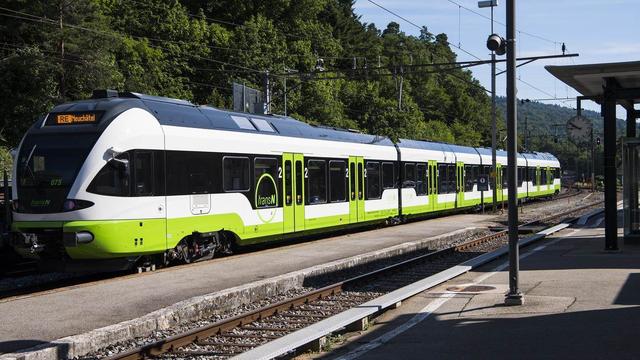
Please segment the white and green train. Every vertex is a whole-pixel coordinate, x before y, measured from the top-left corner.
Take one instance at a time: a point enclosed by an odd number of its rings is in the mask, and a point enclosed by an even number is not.
[[[63,262],[67,264],[94,267],[124,268],[142,261],[194,261],[239,246],[343,229],[478,206],[491,201],[491,191],[478,192],[478,176],[490,172],[491,150],[423,141],[405,140],[395,143],[384,137],[310,125],[287,117],[237,113],[205,106],[197,106],[185,101],[131,93],[96,91],[92,99],[59,105],[30,128],[20,143],[13,171],[13,218],[11,244],[23,256]],[[549,197],[560,191],[560,164],[554,156],[544,153],[524,153],[518,157],[519,198]],[[497,184],[499,201],[506,200],[506,153],[498,152]]]

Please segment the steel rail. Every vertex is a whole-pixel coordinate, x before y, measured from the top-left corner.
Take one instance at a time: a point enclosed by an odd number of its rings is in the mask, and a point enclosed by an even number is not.
[[[346,285],[369,279],[422,261],[440,258],[445,255],[464,250],[492,241],[498,238],[507,236],[509,231],[505,230],[443,249],[424,254],[363,274],[344,280],[275,304],[270,305],[198,328],[179,334],[108,357],[109,360],[124,360],[143,359],[163,354],[169,352],[177,351],[180,347],[188,345],[222,333],[228,330],[250,324],[255,321],[264,319],[282,312],[341,292]],[[526,226],[568,216],[569,214],[584,210],[600,203],[598,202],[572,209],[521,225]]]

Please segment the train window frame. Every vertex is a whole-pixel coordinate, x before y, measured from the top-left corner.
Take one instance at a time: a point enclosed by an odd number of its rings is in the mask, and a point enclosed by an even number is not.
[[[356,174],[356,168],[355,161],[350,161],[349,164],[349,171],[347,175],[349,179],[349,197],[350,201],[352,201],[356,200],[356,178],[354,174]]]
[[[528,167],[527,168],[527,180],[529,183],[530,181],[532,186],[536,186],[537,185],[536,172],[536,167],[532,167],[530,166]]]
[[[417,196],[422,196],[427,195],[428,191],[428,165],[425,163],[416,163],[415,171],[416,177],[416,185],[415,187]],[[424,168],[421,173],[420,168]]]
[[[304,174],[304,166],[303,161],[299,159],[294,160],[295,177],[294,182],[295,186],[296,206],[303,205],[304,201],[303,200]]]
[[[135,197],[154,196],[156,186],[155,182],[156,178],[155,173],[155,166],[154,162],[155,158],[153,151],[149,150],[135,150],[133,153],[133,171],[129,170],[132,175],[133,181],[131,181],[132,189],[130,193]],[[144,192],[139,192],[138,189],[139,183],[139,179],[140,175],[137,167],[139,158],[145,155],[149,156],[148,157],[148,168],[146,171],[146,180],[148,180],[148,190]]]
[[[448,188],[449,184],[448,179],[447,163],[437,163],[436,168],[437,194],[445,194],[449,193]]]
[[[363,162],[359,161],[357,165],[358,173],[358,200],[364,200],[364,173],[365,171]]]
[[[322,159],[307,159],[305,170],[305,174],[306,182],[305,186],[306,198],[306,204],[311,205],[326,204],[328,199],[327,192],[327,164],[326,160]],[[312,188],[312,180],[316,181],[315,180],[311,173],[310,166],[311,163],[321,163],[324,170],[323,172],[324,188],[324,197],[316,201],[311,202],[312,196],[317,194],[311,194]],[[319,191],[318,193],[320,196],[321,194]],[[313,184],[314,186],[317,184]]]
[[[250,191],[252,186],[251,181],[251,162],[249,157],[239,156],[222,156],[222,187],[224,192],[231,193],[242,192],[242,193]],[[226,187],[227,183],[226,179],[227,173],[225,162],[228,159],[235,159],[246,160],[248,166],[245,169],[247,173],[245,174],[248,180],[246,189],[227,189]]]
[[[292,205],[293,201],[293,161],[289,159],[284,161],[284,191],[285,205],[288,206]]]
[[[249,118],[244,116],[230,115],[230,116],[233,121],[238,127],[239,129],[244,130],[257,131],[255,125],[251,122]]]
[[[481,169],[479,164],[464,164],[464,192],[473,192],[474,187],[477,183],[478,177],[480,174]]]
[[[126,197],[131,197],[131,170],[126,171],[124,163],[117,161],[122,160],[130,161],[131,155],[129,151],[120,154],[114,159],[108,160],[102,168],[98,171],[89,184],[87,188],[87,192],[103,196]],[[105,176],[107,171],[112,171],[125,174],[125,176],[120,178],[120,181],[124,181],[124,185],[120,187],[124,192],[117,193],[115,192],[107,192],[96,189],[99,185],[97,183],[99,178]]]
[[[408,163],[405,163],[404,166],[404,180],[403,178],[402,188],[411,188],[415,189],[416,187],[416,163],[412,162]],[[409,178],[408,173],[408,168],[411,168],[410,167],[414,168],[412,170],[411,169],[413,177]]]
[[[392,162],[382,162],[381,165],[381,180],[382,188],[383,190],[396,188],[395,164]],[[385,167],[389,167],[387,166],[391,166],[392,171],[391,172],[391,185],[387,186],[386,182],[385,173]]]
[[[365,161],[365,178],[366,200],[371,199],[381,199],[382,194],[381,179],[381,163],[378,161]],[[373,179],[369,165],[376,165],[378,169],[374,172],[378,175],[375,176],[377,185],[377,196],[372,196],[370,191],[372,183],[371,179]]]
[[[507,189],[508,187],[508,177],[509,175],[508,170],[508,166],[504,166],[501,168],[502,175],[502,187],[503,189]]]
[[[526,167],[522,166],[518,166],[517,169],[517,187],[519,188],[523,186],[526,172]]]
[[[448,176],[453,178],[453,180],[449,180],[449,192],[447,193],[458,193],[459,191],[458,186],[457,165],[454,163],[449,163],[448,162],[447,167]]]
[[[329,194],[328,199],[330,203],[347,202],[347,187],[346,176],[347,162],[343,160],[330,160],[328,163],[328,182],[329,188],[328,190]],[[337,176],[337,181],[342,183],[342,199],[334,199],[334,182],[333,176]],[[336,163],[342,163],[342,172],[337,174],[333,175],[334,172],[331,165]]]
[[[251,118],[251,120],[256,129],[261,132],[267,132],[274,133],[276,132],[269,122],[263,119],[257,118]]]

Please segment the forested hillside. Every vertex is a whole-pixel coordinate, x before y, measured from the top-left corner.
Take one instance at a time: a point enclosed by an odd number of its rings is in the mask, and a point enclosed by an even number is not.
[[[2,62],[0,66],[1,126],[10,145],[15,145],[23,132],[36,116],[44,112],[57,102],[88,97],[94,88],[110,88],[187,99],[197,103],[231,107],[231,85],[234,80],[261,89],[265,70],[269,70],[274,94],[272,108],[274,113],[282,113],[284,76],[288,71],[288,112],[303,121],[356,129],[392,137],[408,137],[450,141],[472,145],[486,145],[489,99],[468,71],[452,70],[435,73],[414,67],[405,69],[405,65],[450,62],[456,59],[444,34],[432,35],[425,26],[420,37],[406,36],[397,23],[390,23],[383,29],[362,22],[354,12],[352,0],[262,0],[234,1],[96,0],[55,1],[7,0],[1,8]],[[402,71],[402,105],[397,103]]]
[[[237,82],[261,89],[267,70],[273,91],[272,112],[283,113],[285,76],[288,92],[287,113],[303,121],[359,130],[393,138],[406,137],[480,146],[490,146],[490,98],[469,71],[449,66],[420,66],[436,63],[448,63],[457,60],[445,34],[432,34],[426,26],[418,37],[406,35],[397,23],[391,22],[384,28],[362,22],[353,9],[353,0],[54,0],[4,0],[0,6],[0,97],[0,126],[6,147],[16,146],[24,132],[38,115],[45,113],[56,103],[90,97],[93,89],[107,88],[187,99],[196,103],[228,108],[232,105],[232,83]],[[553,151],[562,148],[565,159],[579,155],[576,146],[553,143],[549,137],[540,136],[529,148]],[[547,117],[531,104],[531,117]]]

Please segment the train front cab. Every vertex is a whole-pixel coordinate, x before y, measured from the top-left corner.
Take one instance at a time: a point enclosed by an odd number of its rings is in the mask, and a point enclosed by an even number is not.
[[[62,105],[56,108],[42,121],[37,122],[26,134],[20,146],[13,176],[17,183],[13,191],[16,206],[12,228],[12,245],[22,256],[67,263],[74,262],[81,266],[100,267],[98,260],[103,260],[108,268],[128,267],[140,254],[161,252],[166,249],[164,196],[158,197],[149,192],[154,178],[154,173],[144,181],[140,172],[137,183],[134,178],[125,183],[116,181],[112,176],[128,172],[133,175],[141,159],[146,158],[153,161],[152,152],[163,149],[164,140],[158,121],[139,104],[135,107],[125,104],[128,100],[87,101]],[[94,123],[55,125],[47,123],[51,118],[86,111],[87,108],[96,109],[102,118]],[[136,148],[146,149],[141,152],[128,151]],[[112,192],[126,189],[127,194]]]

